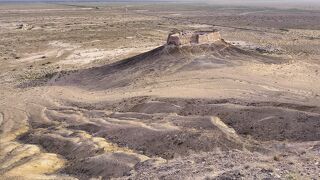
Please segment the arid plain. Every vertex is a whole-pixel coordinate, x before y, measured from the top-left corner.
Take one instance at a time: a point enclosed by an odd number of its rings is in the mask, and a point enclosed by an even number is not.
[[[2,3],[0,10],[0,179],[290,179],[320,179],[320,10],[296,8],[292,9],[278,8],[219,6],[204,4],[160,3],[145,3],[25,4]],[[210,44],[177,47],[165,45],[168,34],[174,29],[183,30],[218,30],[224,40]]]

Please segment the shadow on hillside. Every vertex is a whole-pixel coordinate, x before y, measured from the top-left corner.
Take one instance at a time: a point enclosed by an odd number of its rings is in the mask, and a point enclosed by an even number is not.
[[[218,44],[179,47],[171,46],[162,46],[147,52],[110,64],[104,65],[99,67],[95,67],[73,71],[63,71],[45,75],[23,83],[18,85],[19,88],[23,88],[41,86],[48,86],[52,85],[59,86],[81,86],[85,88],[104,89],[126,86],[145,77],[158,77],[164,75],[169,75],[176,72],[181,71],[212,69],[225,67],[240,66],[245,62],[251,61],[252,62],[268,64],[277,64],[287,62],[286,60],[265,55],[252,51],[248,51],[240,49],[231,45],[227,45],[222,43],[216,43]]]

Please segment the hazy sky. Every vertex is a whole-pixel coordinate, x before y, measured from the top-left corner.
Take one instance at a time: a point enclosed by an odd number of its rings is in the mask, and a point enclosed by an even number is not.
[[[289,3],[296,3],[298,2],[303,3],[307,3],[311,2],[315,3],[320,1],[320,0],[118,0],[119,1],[147,1],[145,2],[152,1],[166,1],[170,2],[181,1],[191,2],[189,1],[196,2],[207,2],[230,3],[236,2],[243,3],[280,3],[284,2]],[[90,1],[94,2],[101,1],[111,1],[116,2],[117,0],[0,0],[1,1],[9,1],[7,2],[14,1],[39,1],[37,2],[46,1],[75,1],[73,2],[82,1]]]
[[[99,1],[106,2],[110,1],[115,2],[121,2],[125,1],[130,2],[128,1],[135,2],[133,1],[144,2],[155,2],[159,1],[164,2],[162,1],[173,2],[202,2],[216,4],[224,4],[245,5],[283,5],[287,4],[296,5],[300,4],[305,6],[309,6],[316,5],[314,4],[320,5],[320,0],[0,0],[0,2],[5,2],[3,1],[9,2],[13,2],[18,1],[23,2],[21,1],[29,2],[27,1],[40,2],[45,2],[52,1],[50,2],[59,1],[82,2],[97,2]]]

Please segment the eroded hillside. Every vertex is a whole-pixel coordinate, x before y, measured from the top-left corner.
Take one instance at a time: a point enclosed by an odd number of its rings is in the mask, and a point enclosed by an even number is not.
[[[0,68],[0,141],[0,175],[6,179],[148,179],[264,179],[318,179],[320,170],[320,113],[319,42],[320,32],[314,22],[320,16],[318,11],[300,11],[299,18],[292,16],[292,11],[269,9],[263,12],[242,8],[208,7],[185,5],[176,8],[165,4],[161,6],[139,5],[123,6],[118,4],[93,6],[47,5],[39,4],[21,7],[8,5],[0,10],[1,55]],[[168,33],[174,28],[200,30],[213,27],[218,29],[223,39],[212,43],[182,46],[165,45]],[[280,17],[290,23],[279,26],[276,16],[266,20],[261,14],[275,12],[286,15]],[[305,27],[297,26],[292,21],[300,22],[301,18],[307,19]],[[213,17],[222,24],[213,26],[208,17]],[[243,25],[246,20],[251,22],[252,18],[256,18],[253,25]]]

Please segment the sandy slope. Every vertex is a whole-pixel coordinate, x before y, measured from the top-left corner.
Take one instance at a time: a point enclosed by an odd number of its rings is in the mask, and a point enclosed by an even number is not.
[[[271,29],[272,32],[222,29],[222,34],[234,45],[223,42],[207,45],[178,47],[164,46],[153,47],[162,44],[166,34],[158,40],[154,42],[144,37],[159,37],[160,30],[143,30],[156,21],[158,28],[187,17],[184,13],[196,15],[197,11],[171,11],[178,20],[170,19],[165,21],[156,16],[137,14],[123,22],[118,19],[122,12],[117,5],[107,11],[76,9],[63,9],[67,17],[53,16],[38,20],[33,13],[42,13],[37,11],[23,11],[23,18],[29,19],[41,28],[28,31],[14,30],[13,23],[10,24],[11,12],[3,11],[7,18],[0,19],[4,29],[0,29],[0,33],[8,35],[0,41],[6,43],[1,52],[0,97],[0,177],[6,179],[163,179],[320,179],[320,113],[319,42],[315,40],[319,35],[319,31],[291,29],[287,31]],[[128,23],[131,28],[145,34],[143,35],[109,38],[123,29],[122,23]],[[19,45],[19,37],[34,46]],[[204,25],[187,24],[186,27],[208,27]],[[256,17],[243,11],[242,16],[250,18]],[[76,29],[82,25],[88,29],[80,32]],[[92,16],[94,23],[82,20]],[[52,10],[52,14],[62,13],[60,9]],[[57,23],[46,23],[46,18],[54,20]],[[127,42],[126,47],[117,47]],[[141,24],[135,24],[139,20]]]
[[[196,171],[191,177],[221,178],[226,177],[269,177],[273,178],[291,176],[316,177],[319,170],[318,161],[320,129],[319,87],[312,69],[316,70],[319,67],[301,63],[294,76],[289,72],[284,71],[278,72],[272,69],[296,67],[286,59],[264,55],[254,52],[242,50],[221,41],[215,44],[180,48],[169,46],[164,46],[137,56],[113,64],[83,70],[48,81],[48,86],[37,86],[24,92],[22,96],[14,100],[22,102],[19,109],[24,109],[21,113],[7,114],[13,112],[7,103],[3,116],[21,116],[26,125],[13,121],[18,117],[10,118],[2,125],[2,140],[13,148],[3,150],[3,172],[6,177],[18,176],[30,172],[36,174],[49,173],[59,169],[57,177],[68,175],[79,178],[98,177],[106,178],[128,176],[132,178],[157,177],[179,178],[190,177],[190,172]],[[306,67],[310,72],[308,78],[298,72],[304,72]],[[24,157],[31,159],[21,165],[19,159]],[[46,161],[45,165],[40,165],[41,171],[34,163]],[[289,171],[292,167],[288,163],[296,164],[294,172]],[[216,159],[211,157],[222,158],[219,164],[215,164]],[[246,161],[249,165],[242,165],[236,161]],[[296,81],[287,82],[288,76]],[[28,154],[40,154],[33,158]],[[7,95],[5,102],[11,102]],[[17,129],[17,123],[21,125],[21,129]],[[163,168],[171,169],[164,173]],[[24,152],[18,156],[13,153]],[[32,96],[35,92],[41,96]],[[306,171],[301,167],[310,167]]]

